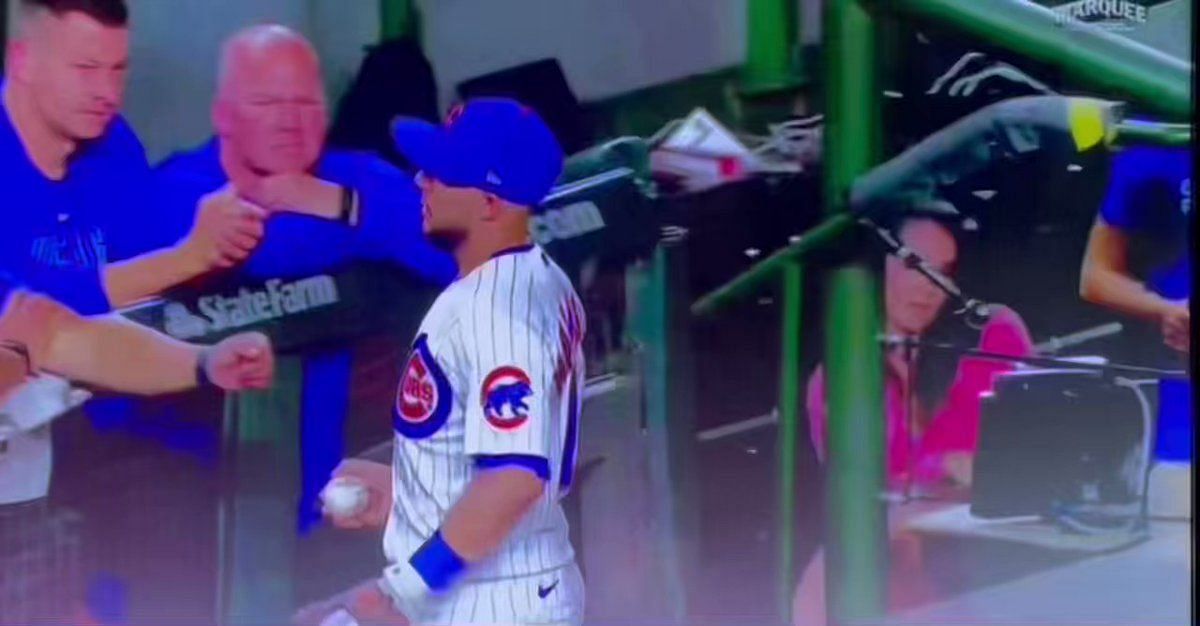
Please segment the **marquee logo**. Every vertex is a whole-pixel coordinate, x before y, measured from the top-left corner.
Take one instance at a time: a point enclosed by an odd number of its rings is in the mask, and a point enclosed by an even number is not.
[[[1067,27],[1074,25],[1086,24],[1113,31],[1129,31],[1147,23],[1149,10],[1147,3],[1133,0],[1075,0],[1063,3],[1044,2],[1041,4],[1048,5],[1056,14],[1060,25]]]

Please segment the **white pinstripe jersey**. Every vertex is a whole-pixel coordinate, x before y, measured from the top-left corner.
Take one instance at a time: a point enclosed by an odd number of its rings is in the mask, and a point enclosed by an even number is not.
[[[468,571],[467,580],[479,581],[530,576],[572,564],[574,556],[559,500],[571,485],[578,448],[578,423],[584,372],[582,344],[585,328],[582,305],[567,277],[539,247],[530,246],[502,252],[443,291],[425,316],[404,367],[393,413],[396,442],[393,464],[394,504],[384,536],[385,553],[391,563],[406,559],[437,530],[480,466],[517,463],[531,468],[548,481],[544,496],[488,562],[477,564]]]

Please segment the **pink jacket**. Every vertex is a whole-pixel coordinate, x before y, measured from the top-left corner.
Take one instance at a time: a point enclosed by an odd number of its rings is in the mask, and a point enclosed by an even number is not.
[[[945,477],[943,458],[947,453],[960,452],[973,453],[978,443],[980,407],[980,393],[991,390],[995,375],[1013,370],[1010,363],[968,357],[960,360],[955,378],[942,405],[936,410],[923,435],[910,448],[907,415],[902,382],[896,376],[887,375],[885,387],[887,475],[889,486],[904,484],[909,469],[910,454],[914,455],[915,482],[926,484],[941,482]],[[1023,320],[1010,309],[1004,308],[995,313],[981,333],[979,346],[981,350],[1014,356],[1029,356],[1033,354],[1033,343]],[[812,443],[821,462],[825,463],[827,419],[824,372],[822,365],[814,371],[808,382],[806,403]]]

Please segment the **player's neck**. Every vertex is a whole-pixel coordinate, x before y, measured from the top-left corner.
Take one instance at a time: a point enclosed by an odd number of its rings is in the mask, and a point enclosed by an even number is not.
[[[486,263],[498,254],[507,250],[532,244],[527,228],[523,230],[490,228],[477,230],[461,241],[455,250],[454,255],[458,265],[460,277],[466,276],[479,267]]]
[[[78,147],[78,142],[64,137],[55,131],[45,118],[37,110],[28,93],[9,82],[4,85],[3,101],[14,129],[34,166],[44,175],[51,180],[61,180],[65,175],[68,160]]]

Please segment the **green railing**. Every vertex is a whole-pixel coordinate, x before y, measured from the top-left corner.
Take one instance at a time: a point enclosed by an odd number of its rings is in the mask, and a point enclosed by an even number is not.
[[[1049,9],[1030,2],[1018,0],[864,0],[866,6],[951,27],[989,43],[1062,69],[1074,81],[1108,95],[1135,101],[1180,121],[1190,120],[1192,111],[1191,87],[1192,67],[1190,63],[1159,51],[1107,30],[1066,19]]]
[[[779,614],[788,622],[796,569],[792,557],[795,512],[794,465],[798,425],[802,261],[840,241],[854,227],[856,211],[888,211],[936,200],[937,185],[1006,156],[1005,152],[1056,149],[1079,151],[1125,143],[1149,143],[1181,147],[1191,141],[1190,125],[1120,121],[1120,108],[1113,103],[1079,98],[1052,97],[1002,105],[943,130],[885,165],[868,172],[880,157],[876,76],[880,53],[873,8],[952,27],[990,43],[1061,68],[1080,84],[1117,97],[1128,98],[1175,121],[1190,120],[1192,65],[1098,28],[1065,21],[1054,12],[1022,0],[827,0],[824,17],[825,139],[824,192],[830,217],[793,243],[694,303],[693,314],[712,314],[779,279],[783,294],[780,400],[780,483],[778,597]],[[868,622],[883,617],[886,583],[886,522],[880,493],[884,474],[882,353],[876,339],[880,326],[876,279],[863,263],[853,258],[833,270],[827,307],[826,374],[829,418],[826,561],[826,585],[830,620],[835,623]],[[999,138],[1004,145],[998,152],[989,146]],[[1007,130],[1033,131],[1000,137]]]
[[[380,0],[380,40],[385,41],[410,36],[419,36],[419,19],[414,0]]]
[[[804,69],[798,45],[801,22],[797,0],[749,0],[747,16],[746,61],[743,72],[742,87],[745,93],[752,94],[783,90],[799,86],[805,81]]]
[[[1166,124],[1129,120],[1118,125],[1116,141],[1121,144],[1145,144],[1175,147],[1185,147],[1190,145],[1192,140],[1192,129],[1190,124]]]

